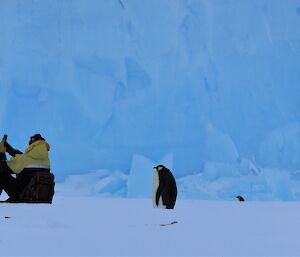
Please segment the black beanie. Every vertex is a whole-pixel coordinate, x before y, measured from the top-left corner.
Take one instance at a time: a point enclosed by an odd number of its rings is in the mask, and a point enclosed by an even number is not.
[[[30,144],[36,141],[41,140],[45,141],[45,139],[40,135],[42,134],[36,134],[30,137],[30,141],[29,144]]]

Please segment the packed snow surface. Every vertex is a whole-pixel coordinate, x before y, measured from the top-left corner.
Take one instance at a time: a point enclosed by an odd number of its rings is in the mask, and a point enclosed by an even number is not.
[[[174,210],[153,209],[151,199],[107,199],[83,197],[64,197],[56,196],[52,205],[36,204],[0,204],[0,256],[299,256],[300,250],[299,238],[300,222],[300,205],[295,202],[245,202],[182,200],[178,201]],[[166,226],[161,225],[177,220],[177,224]]]

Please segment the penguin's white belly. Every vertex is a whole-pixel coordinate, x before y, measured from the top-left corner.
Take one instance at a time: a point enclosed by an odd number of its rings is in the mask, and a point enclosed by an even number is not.
[[[157,206],[156,203],[156,196],[157,190],[159,186],[159,178],[158,171],[155,171],[153,176],[152,191],[152,197],[153,207],[156,208],[161,208],[165,209],[166,207],[167,206],[163,205],[162,198],[162,196],[159,197],[159,201]]]

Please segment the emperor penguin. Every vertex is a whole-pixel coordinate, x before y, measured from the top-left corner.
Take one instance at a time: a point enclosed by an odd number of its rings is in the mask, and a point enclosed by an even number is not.
[[[154,167],[152,198],[153,202],[153,207],[155,208],[172,209],[174,208],[177,196],[177,189],[176,182],[174,178],[174,177],[169,169],[162,165],[157,165],[159,166]]]

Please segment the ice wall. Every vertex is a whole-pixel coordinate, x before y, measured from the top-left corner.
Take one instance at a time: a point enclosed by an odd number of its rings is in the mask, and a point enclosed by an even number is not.
[[[47,138],[52,147],[53,169],[61,179],[69,174],[94,169],[105,168],[129,172],[133,154],[142,154],[156,161],[169,152],[174,154],[174,174],[178,177],[205,169],[206,162],[220,162],[230,164],[240,157],[255,159],[257,164],[264,167],[295,170],[300,168],[299,124],[300,118],[300,95],[299,91],[300,71],[300,0],[247,0],[243,1],[227,0],[148,0],[112,0],[108,1],[88,0],[45,0],[41,1],[1,0],[0,5],[0,133],[9,133],[9,139],[16,147],[25,148],[30,135],[40,132]]]

